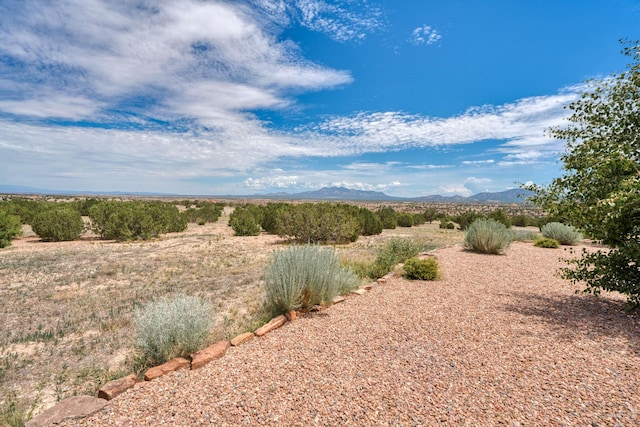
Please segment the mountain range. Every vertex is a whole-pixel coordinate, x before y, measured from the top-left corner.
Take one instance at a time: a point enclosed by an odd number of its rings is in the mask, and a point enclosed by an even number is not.
[[[484,192],[466,197],[457,195],[451,196],[434,195],[410,198],[390,196],[382,192],[357,190],[340,187],[325,187],[318,190],[298,193],[288,193],[284,192],[265,194],[256,194],[252,196],[225,195],[223,196],[201,195],[201,197],[236,198],[246,198],[251,197],[265,199],[304,200],[358,201],[418,202],[453,203],[526,203],[525,199],[534,193],[523,189],[511,189],[499,192]],[[65,192],[19,186],[0,185],[0,194],[27,194],[50,195],[118,195],[176,197],[196,197],[192,195],[183,195],[160,193],[147,193],[139,192],[135,193],[117,192],[83,192],[79,191]]]

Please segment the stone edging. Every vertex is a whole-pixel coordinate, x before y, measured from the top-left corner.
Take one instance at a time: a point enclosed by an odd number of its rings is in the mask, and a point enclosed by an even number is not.
[[[142,382],[134,373],[121,378],[107,382],[99,389],[97,398],[92,396],[76,396],[63,400],[53,407],[48,409],[25,424],[26,427],[43,427],[57,424],[64,420],[87,417],[104,408],[111,399]],[[253,332],[246,332],[235,337],[229,341],[220,341],[208,347],[190,355],[190,360],[185,358],[175,358],[161,365],[153,367],[146,371],[143,377],[144,381],[151,381],[174,371],[185,369],[195,370],[204,366],[212,361],[223,357],[229,347],[242,345],[255,337],[261,337],[289,322],[296,320],[300,313],[292,311],[284,315],[276,316],[267,323]],[[393,275],[393,271],[377,280],[349,293],[349,295],[363,295],[377,285],[386,283]],[[332,304],[336,304],[346,301],[347,295],[334,297]],[[321,311],[328,307],[314,307],[313,311]]]

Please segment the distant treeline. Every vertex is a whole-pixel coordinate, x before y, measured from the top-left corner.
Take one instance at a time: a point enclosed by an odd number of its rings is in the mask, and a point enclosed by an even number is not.
[[[13,239],[20,235],[22,224],[29,224],[37,235],[44,241],[62,241],[78,239],[84,232],[91,230],[100,238],[120,241],[153,239],[165,233],[185,231],[189,223],[203,224],[216,222],[222,213],[225,204],[198,200],[165,201],[131,200],[112,200],[92,198],[58,201],[38,200],[16,197],[10,197],[0,201],[0,247],[8,246]],[[389,206],[378,206],[375,210],[350,204],[321,202],[311,203],[271,202],[263,205],[249,203],[236,205],[229,222],[237,236],[253,236],[265,232],[303,243],[343,243],[354,242],[361,236],[380,234],[383,229],[418,226],[428,222],[439,221],[441,228],[465,230],[475,219],[483,217],[494,219],[508,226],[540,226],[549,221],[547,217],[538,218],[523,214],[510,215],[501,208],[480,211],[464,210],[455,215],[450,215],[431,207],[420,213],[399,211]]]
[[[104,200],[92,198],[59,202],[35,200],[20,198],[12,198],[0,202],[0,247],[8,246],[11,240],[21,234],[21,224],[29,224],[35,233],[44,241],[65,241],[78,239],[84,232],[91,230],[104,239],[123,241],[130,240],[145,240],[157,237],[164,233],[185,231],[189,222],[205,223],[217,221],[222,212],[224,205],[216,203],[199,201],[194,202],[136,201]],[[181,211],[177,206],[182,204],[186,208]],[[85,222],[82,217],[88,217],[89,221]]]

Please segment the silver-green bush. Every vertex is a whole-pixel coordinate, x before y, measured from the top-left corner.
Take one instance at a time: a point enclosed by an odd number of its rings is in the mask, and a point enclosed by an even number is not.
[[[359,282],[358,276],[350,270],[341,267],[338,255],[334,248],[308,245],[300,246],[296,245],[275,253],[274,258],[265,268],[263,276],[266,290],[266,304],[275,313],[285,313],[292,310],[307,309],[314,305],[328,303],[336,296],[355,288]]]
[[[584,237],[574,227],[557,222],[551,222],[544,225],[541,229],[542,234],[544,237],[557,240],[562,245],[576,245]]]
[[[186,356],[200,349],[208,338],[212,324],[211,305],[197,297],[179,294],[171,298],[164,297],[150,303],[135,312],[134,322],[136,334],[135,345],[141,351],[146,363],[156,365],[163,363],[175,357]]]
[[[504,252],[512,242],[512,235],[505,225],[494,220],[481,218],[474,221],[468,229],[465,236],[464,243],[464,248],[477,252],[491,254],[499,254]]]

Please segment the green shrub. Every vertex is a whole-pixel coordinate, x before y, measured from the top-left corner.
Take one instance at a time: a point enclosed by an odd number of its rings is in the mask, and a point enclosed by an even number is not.
[[[296,245],[275,253],[272,262],[265,267],[263,277],[266,290],[266,304],[274,314],[280,314],[299,309],[307,310],[315,305],[328,303],[336,296],[355,288],[358,284],[360,279],[351,270],[341,267],[337,252],[333,248],[308,245],[300,246]]]
[[[561,245],[560,244],[557,240],[549,238],[543,237],[544,238],[539,238],[534,241],[534,246],[544,248],[557,248]]]
[[[346,243],[356,241],[359,235],[361,226],[357,211],[354,207],[344,204],[318,203],[305,203],[297,205],[289,205],[278,210],[276,220],[276,229],[279,236],[292,238],[301,243]]]
[[[509,217],[503,209],[499,208],[490,212],[487,216],[488,219],[492,219],[503,224],[508,228],[510,228],[512,224],[511,218]]]
[[[582,235],[572,227],[558,222],[551,222],[544,225],[541,229],[542,235],[547,238],[555,239],[562,245],[575,245],[582,240]]]
[[[11,240],[21,235],[22,231],[21,222],[18,216],[9,214],[0,209],[0,249],[8,246],[11,244]]]
[[[494,220],[479,218],[468,228],[464,241],[464,246],[466,249],[481,253],[492,254],[500,254],[511,244],[511,234],[505,225]]]
[[[254,215],[248,208],[236,207],[230,216],[229,220],[229,224],[234,231],[236,236],[255,236],[259,235],[261,231],[261,227]]]
[[[150,303],[135,311],[134,322],[136,336],[135,345],[141,352],[145,361],[152,366],[161,364],[175,357],[184,357],[200,349],[207,340],[212,324],[211,305],[197,297],[178,294],[172,298],[164,297]]]
[[[121,241],[142,239],[146,240],[157,237],[162,233],[185,231],[188,224],[187,216],[181,214],[175,205],[163,202],[119,201],[102,201],[89,208],[89,217],[91,218],[93,230],[104,239],[112,239]]]
[[[426,222],[425,218],[423,214],[422,214],[417,213],[413,214],[413,225],[416,226],[422,225]]]
[[[416,242],[406,239],[393,239],[378,250],[376,258],[370,269],[369,276],[374,279],[380,278],[390,272],[395,265],[417,255],[421,248]]]
[[[438,213],[436,209],[434,208],[427,208],[423,214],[422,215],[425,220],[426,221],[430,223],[437,218]]]
[[[401,227],[412,227],[414,224],[413,215],[412,215],[408,213],[399,213],[397,217],[397,225]]]
[[[397,212],[393,208],[389,207],[382,207],[375,213],[381,220],[383,225],[383,229],[395,229],[397,226]]]
[[[460,230],[467,230],[476,220],[480,218],[484,218],[484,216],[476,211],[470,210],[463,212],[453,218],[453,221],[458,224]]]
[[[366,208],[359,208],[359,217],[361,226],[361,230],[360,234],[364,236],[377,235],[382,233],[383,227],[382,221],[380,219],[375,213]]]
[[[512,225],[518,227],[536,226],[539,224],[538,223],[537,219],[529,215],[516,215],[511,218]]]
[[[55,206],[37,213],[30,224],[34,232],[44,241],[68,241],[78,239],[84,230],[84,223],[80,214],[77,210],[67,206]]]
[[[421,259],[414,257],[407,260],[404,265],[405,276],[411,280],[436,280],[439,276],[438,264],[435,258],[430,257],[425,259]]]
[[[29,406],[24,400],[20,399],[15,391],[10,392],[5,394],[0,402],[0,425],[7,425],[11,427],[23,427],[27,421],[31,419],[36,408],[40,402],[40,398],[36,397]]]
[[[439,225],[439,228],[442,229],[451,229],[451,230],[455,229],[455,225],[453,222],[449,221],[441,221]]]
[[[217,221],[222,213],[224,205],[216,203],[206,202],[199,202],[197,208],[193,208],[188,205],[188,208],[181,213],[186,218],[188,222],[195,223],[213,223]],[[185,201],[182,203],[186,203],[190,201]]]

